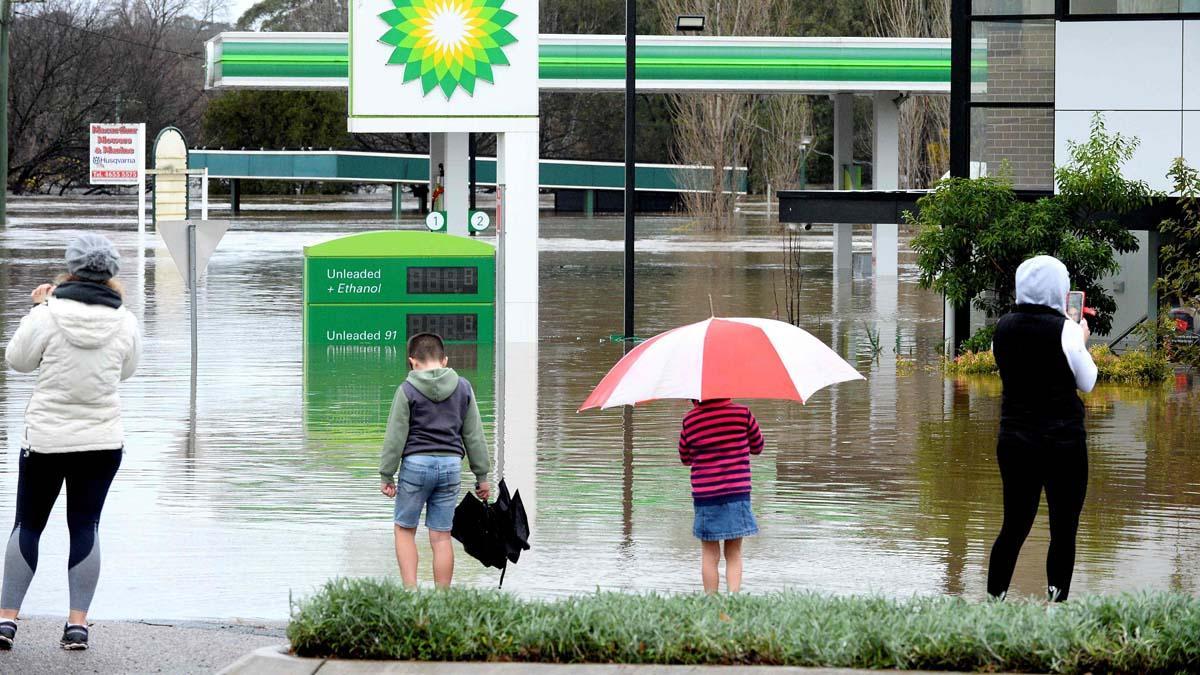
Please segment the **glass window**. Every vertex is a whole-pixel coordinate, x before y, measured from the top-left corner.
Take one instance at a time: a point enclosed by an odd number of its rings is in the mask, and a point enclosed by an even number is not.
[[[972,0],[971,12],[973,16],[1000,15],[1025,15],[1036,14],[1049,15],[1055,13],[1055,0]]]
[[[1181,0],[1070,0],[1070,13],[1079,15],[1096,14],[1146,14],[1179,13],[1181,9]],[[1187,4],[1195,4],[1189,0]]]
[[[1044,108],[1031,109],[1013,108],[974,108],[971,112],[971,162],[978,163],[980,175],[1008,175],[1016,189],[1053,190],[1054,134],[1054,114],[1052,109]]]
[[[1054,55],[1055,41],[1055,22],[1051,20],[1031,21],[975,21],[972,26],[972,102],[1031,102],[1048,103],[1054,101],[1055,67]]]

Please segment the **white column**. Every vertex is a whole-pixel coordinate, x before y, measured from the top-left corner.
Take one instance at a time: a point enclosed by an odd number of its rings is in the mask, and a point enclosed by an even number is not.
[[[834,189],[848,189],[852,186],[844,184],[843,167],[853,163],[854,130],[854,98],[852,94],[841,93],[833,95],[834,109]],[[852,267],[852,237],[853,225],[848,223],[839,223],[833,225],[833,268],[836,273],[849,273]]]
[[[956,341],[955,310],[955,304],[948,298],[944,298],[943,331],[943,339],[944,355],[953,356]]]
[[[844,184],[843,167],[853,163],[854,132],[854,95],[846,93],[841,93],[833,95],[834,111],[834,145],[833,150],[834,160],[834,189],[850,189],[851,186]]]
[[[447,232],[453,235],[468,236],[469,178],[469,162],[468,133],[463,132],[445,133],[445,184],[444,202],[447,213]]]
[[[503,230],[500,234],[501,253],[504,257],[504,276],[499,281],[503,284],[505,321],[504,334],[507,342],[521,342],[536,343],[538,339],[538,134],[527,132],[509,132],[498,135],[498,182],[504,186],[503,201],[504,214],[499,217]]]
[[[897,439],[897,348],[898,322],[898,281],[894,276],[890,278],[878,278],[874,280],[875,331],[881,351],[876,355],[868,381],[871,411],[870,424],[872,440],[884,447]]]
[[[202,174],[201,181],[201,198],[202,202],[201,213],[201,220],[208,221],[209,201],[209,169],[205,167]]]
[[[507,132],[497,136],[497,180],[501,188],[501,213],[497,213],[498,267],[498,345],[500,375],[496,410],[501,420],[498,434],[503,461],[502,469],[511,489],[520,489],[531,522],[536,519],[537,488],[536,481],[538,385],[538,236],[539,232],[538,191],[538,134],[534,132]]]
[[[874,123],[872,168],[873,176],[873,186],[875,190],[899,190],[899,117],[897,104],[898,92],[876,92],[873,101]],[[876,278],[895,278],[898,273],[898,223],[881,223],[873,226],[873,257]]]

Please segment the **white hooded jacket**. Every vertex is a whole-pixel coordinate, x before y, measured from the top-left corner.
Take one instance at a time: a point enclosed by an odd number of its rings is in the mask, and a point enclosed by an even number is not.
[[[123,448],[124,440],[118,384],[133,375],[140,357],[141,341],[136,317],[124,307],[115,308],[100,304],[90,304],[63,298],[51,297],[46,304],[37,306],[23,319],[6,349],[5,360],[17,372],[32,372],[40,368],[34,390],[25,414],[26,428],[22,448],[40,453],[62,453]]]

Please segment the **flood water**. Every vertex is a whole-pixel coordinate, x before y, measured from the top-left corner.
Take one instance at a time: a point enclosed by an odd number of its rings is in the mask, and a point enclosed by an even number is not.
[[[128,449],[101,524],[104,567],[92,614],[95,618],[286,618],[290,601],[335,575],[398,576],[392,550],[391,503],[378,493],[377,457],[391,391],[404,377],[402,354],[302,352],[302,247],[340,235],[390,226],[383,194],[321,201],[293,198],[268,211],[252,201],[219,246],[200,291],[200,349],[196,406],[191,404],[187,293],[165,248],[153,233],[139,246],[131,198],[21,198],[10,201],[11,225],[0,233],[0,331],[6,343],[29,306],[28,291],[59,273],[64,245],[78,230],[104,230],[121,248],[128,306],[142,318],[146,354],[136,377],[122,386]],[[983,597],[988,550],[1000,523],[1000,485],[993,454],[999,409],[998,380],[953,381],[923,369],[897,371],[897,352],[932,364],[941,336],[941,300],[916,286],[912,255],[902,253],[899,283],[832,279],[829,234],[806,233],[801,325],[831,344],[868,378],[821,391],[807,404],[753,402],[768,444],[754,464],[754,505],[762,534],[746,542],[745,590],[806,589],[832,593],[945,594]],[[692,536],[688,474],[674,451],[683,403],[660,402],[630,411],[575,411],[623,348],[608,337],[622,330],[621,217],[562,217],[542,211],[540,335],[538,371],[507,376],[537,378],[537,401],[506,401],[509,411],[537,405],[537,447],[505,448],[509,483],[521,489],[534,521],[533,548],[507,574],[505,589],[536,598],[608,590],[687,592],[699,589],[699,547]],[[1087,398],[1092,470],[1079,539],[1075,593],[1154,589],[1200,592],[1200,390],[1183,376],[1157,390],[1102,388]],[[638,334],[648,335],[709,316],[709,294],[718,314],[772,316],[784,302],[780,236],[754,213],[727,237],[696,231],[678,216],[639,218]],[[12,517],[22,416],[34,378],[9,371],[0,373],[0,528]],[[61,499],[42,542],[40,570],[23,609],[29,615],[65,610],[67,535]],[[1033,595],[1042,589],[1048,536],[1044,509],[1018,563],[1013,592]],[[478,388],[490,432],[494,423],[493,353],[487,348],[452,355]],[[455,582],[492,587],[499,576],[459,554]],[[406,214],[403,227],[419,228],[416,214]],[[855,245],[869,247],[865,230]]]

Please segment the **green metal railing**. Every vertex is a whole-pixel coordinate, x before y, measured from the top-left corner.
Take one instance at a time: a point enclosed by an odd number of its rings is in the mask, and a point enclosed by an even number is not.
[[[427,156],[419,155],[326,151],[191,150],[189,154],[189,167],[193,169],[209,169],[209,177],[216,178],[373,182],[390,183],[420,183],[429,181],[429,161]],[[540,186],[547,188],[597,190],[621,190],[624,186],[623,164],[543,159],[539,163]],[[637,183],[639,191],[683,192],[705,184],[710,173],[708,168],[652,164],[642,164],[637,167]],[[477,160],[477,183],[494,186],[496,179],[496,163],[494,158],[482,157]],[[725,189],[743,193],[747,190],[747,169],[726,169]]]

